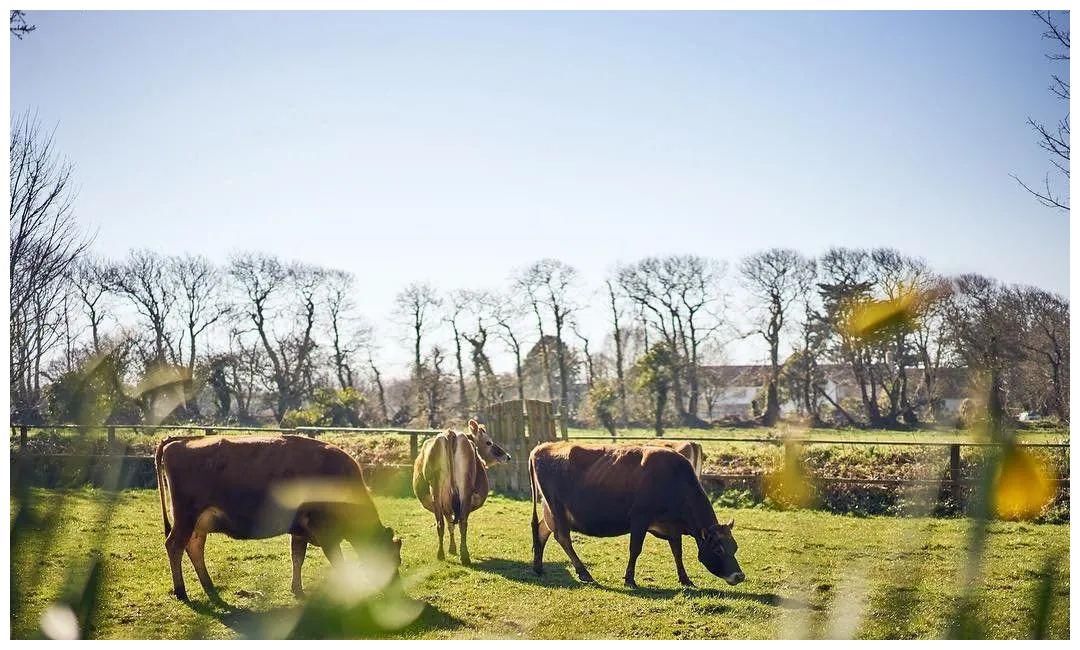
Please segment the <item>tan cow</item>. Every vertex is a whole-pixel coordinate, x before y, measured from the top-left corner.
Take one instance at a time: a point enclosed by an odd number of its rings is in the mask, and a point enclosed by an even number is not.
[[[532,491],[533,568],[538,575],[543,573],[543,549],[552,533],[570,559],[580,580],[591,583],[593,579],[572,546],[570,531],[603,538],[630,534],[629,560],[624,582],[633,589],[636,562],[647,533],[668,541],[673,555],[680,583],[692,586],[682,561],[682,536],[691,536],[697,544],[699,561],[711,572],[733,586],[746,578],[735,556],[738,547],[732,535],[734,520],[720,525],[688,459],[670,449],[656,446],[610,447],[560,442],[539,444],[530,455],[530,476]],[[537,503],[543,503],[543,518],[537,516]]]
[[[434,514],[439,540],[437,559],[445,559],[443,545],[445,520],[450,524],[449,552],[455,555],[454,524],[460,527],[460,557],[463,564],[470,564],[467,536],[469,514],[481,507],[486,500],[489,490],[487,466],[499,462],[510,461],[510,455],[492,440],[485,427],[474,420],[468,420],[469,432],[463,434],[448,430],[425,441],[414,464],[413,485],[414,493],[425,508]]]
[[[699,480],[702,473],[703,464],[705,457],[702,446],[698,442],[688,441],[680,441],[657,440],[644,443],[647,446],[660,446],[672,449],[689,460]]]
[[[342,563],[341,541],[348,540],[358,553],[361,546],[383,547],[393,561],[400,565],[400,542],[389,527],[383,526],[363,479],[358,463],[337,446],[304,436],[288,435],[280,436],[242,436],[167,438],[156,448],[155,463],[168,553],[175,596],[187,600],[181,565],[183,552],[187,553],[208,596],[219,598],[205,566],[204,547],[208,533],[219,532],[235,539],[260,539],[285,534],[292,535],[292,591],[302,595],[301,569],[309,542],[320,547],[333,565]]]

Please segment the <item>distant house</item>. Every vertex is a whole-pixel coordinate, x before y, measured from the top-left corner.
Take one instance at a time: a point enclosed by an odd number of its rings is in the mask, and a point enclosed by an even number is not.
[[[703,388],[697,416],[707,421],[732,417],[744,419],[759,414],[764,409],[765,391],[770,371],[768,365],[719,365],[700,367],[699,375]],[[938,372],[937,384],[935,392],[941,400],[941,413],[952,416],[958,413],[963,400],[971,394],[969,373],[966,368],[941,368]],[[861,400],[861,393],[850,368],[839,364],[824,364],[818,367],[825,378],[822,390],[832,400],[841,404],[846,400]],[[909,394],[913,395],[923,382],[923,374],[920,368],[908,368]],[[789,399],[781,404],[781,415],[792,415],[796,410],[796,404]],[[832,408],[826,404],[826,412]]]

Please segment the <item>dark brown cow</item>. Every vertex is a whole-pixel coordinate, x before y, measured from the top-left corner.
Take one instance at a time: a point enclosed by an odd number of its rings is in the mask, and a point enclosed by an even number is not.
[[[634,573],[646,532],[669,541],[680,583],[692,586],[682,561],[682,535],[692,536],[698,547],[698,559],[709,571],[733,586],[746,579],[736,558],[737,545],[732,535],[733,520],[726,524],[719,523],[689,461],[683,456],[666,447],[608,447],[561,442],[538,445],[529,456],[533,506],[532,527],[535,572],[541,575],[544,545],[552,533],[569,557],[581,581],[592,582],[592,577],[572,547],[570,531],[603,538],[630,533],[629,560],[625,575],[625,584],[635,588]],[[543,501],[543,520],[537,517],[536,504]]]
[[[425,508],[434,514],[439,541],[437,559],[443,560],[444,521],[448,521],[450,537],[449,552],[455,555],[454,525],[458,525],[460,529],[461,562],[467,566],[470,562],[467,538],[469,514],[483,506],[489,492],[487,466],[511,460],[510,455],[489,436],[485,426],[474,420],[469,420],[469,433],[462,434],[449,430],[426,440],[414,463],[413,486],[414,493]]]
[[[176,597],[187,600],[181,565],[182,554],[186,551],[208,596],[218,597],[205,565],[204,550],[207,534],[217,531],[235,539],[261,539],[289,533],[292,537],[292,591],[302,595],[301,572],[308,542],[320,547],[333,565],[342,563],[340,542],[347,539],[357,551],[363,544],[383,547],[400,565],[400,542],[389,528],[383,526],[364,482],[358,463],[337,446],[303,436],[288,435],[267,437],[243,436],[195,438],[167,438],[156,447],[155,461],[168,553]],[[171,524],[166,502],[171,505]]]

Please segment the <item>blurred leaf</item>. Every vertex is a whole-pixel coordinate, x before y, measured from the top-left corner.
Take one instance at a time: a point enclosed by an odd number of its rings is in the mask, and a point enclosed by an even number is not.
[[[1007,449],[996,474],[993,489],[994,512],[1000,518],[1010,520],[1025,520],[1037,517],[1054,496],[1054,485],[1043,462],[1022,448],[1012,446]]]
[[[906,329],[912,327],[917,319],[924,297],[921,293],[915,290],[905,290],[898,298],[882,300],[872,300],[854,307],[848,322],[848,329],[853,336],[862,339],[873,339],[899,327]]]
[[[790,444],[785,447],[785,457],[782,467],[777,471],[766,474],[764,478],[764,486],[766,495],[778,504],[784,507],[806,507],[812,504],[814,495],[814,489],[809,475],[795,445]]]
[[[1036,594],[1031,636],[1032,639],[1046,639],[1048,635],[1053,599],[1056,574],[1060,558],[1056,555],[1051,555],[1046,561],[1039,576],[1038,588]]]

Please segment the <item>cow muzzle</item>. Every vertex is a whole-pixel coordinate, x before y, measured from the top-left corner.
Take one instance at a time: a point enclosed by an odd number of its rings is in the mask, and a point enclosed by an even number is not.
[[[730,586],[734,586],[744,581],[746,576],[740,571],[732,574],[723,578]]]

